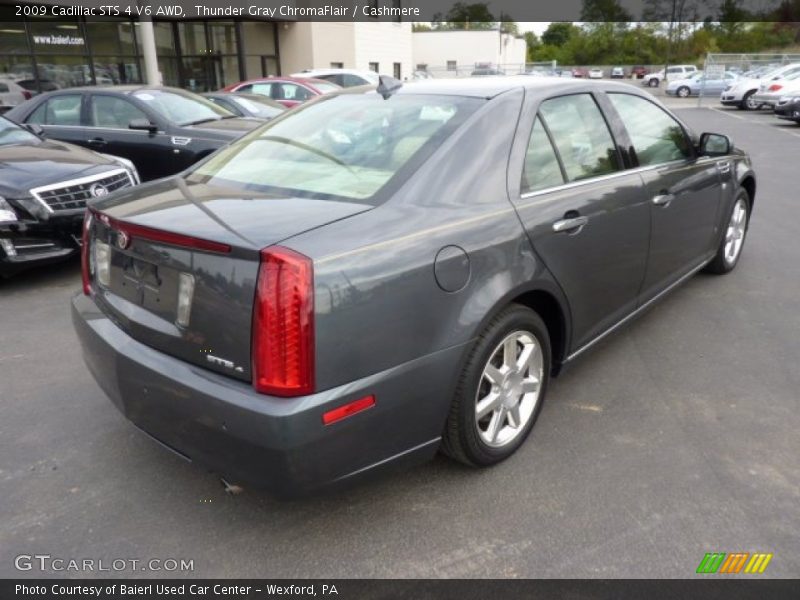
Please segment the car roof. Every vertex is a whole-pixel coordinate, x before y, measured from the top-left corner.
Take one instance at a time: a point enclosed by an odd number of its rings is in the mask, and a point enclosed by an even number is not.
[[[643,92],[635,87],[625,83],[606,81],[588,81],[579,79],[558,77],[531,77],[523,75],[513,75],[509,76],[494,76],[470,78],[428,79],[404,82],[398,93],[403,94],[417,94],[448,95],[483,98],[491,98],[515,89],[524,89],[528,94],[546,96],[553,92],[570,91],[576,92],[596,89],[628,92],[636,95],[651,96],[647,92]],[[366,86],[351,89],[358,90],[373,89]]]
[[[314,86],[319,85],[329,86],[332,85],[338,85],[332,82],[320,79],[316,79],[312,77],[286,76],[270,76],[268,77],[263,77],[255,78],[239,82],[227,87],[263,82],[267,82],[284,81],[289,82]]]
[[[309,69],[301,71],[302,72],[293,73],[292,76],[297,77],[303,77],[314,73],[321,74],[353,74],[360,75],[377,76],[377,73],[367,70],[362,70],[347,68],[318,68],[316,69]]]

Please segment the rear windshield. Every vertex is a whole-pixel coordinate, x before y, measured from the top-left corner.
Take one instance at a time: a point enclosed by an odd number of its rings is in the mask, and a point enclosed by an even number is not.
[[[340,86],[334,83],[319,81],[313,83],[315,88],[319,90],[323,94],[330,93],[342,89]]]
[[[370,201],[395,178],[401,182],[412,172],[471,114],[486,100],[449,96],[417,95],[396,95],[385,101],[379,94],[346,94],[324,98],[288,112],[216,153],[208,160],[195,167],[188,175],[189,180],[286,196],[293,196]]]

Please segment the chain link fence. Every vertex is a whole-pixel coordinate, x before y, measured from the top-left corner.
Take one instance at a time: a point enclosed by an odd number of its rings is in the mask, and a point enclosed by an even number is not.
[[[729,77],[731,73],[740,77],[759,79],[770,71],[782,66],[796,63],[800,65],[800,54],[760,53],[709,53],[706,57],[703,68],[704,75],[703,82],[710,82]],[[702,88],[698,96],[698,106],[719,104],[720,92],[713,88],[706,89]]]

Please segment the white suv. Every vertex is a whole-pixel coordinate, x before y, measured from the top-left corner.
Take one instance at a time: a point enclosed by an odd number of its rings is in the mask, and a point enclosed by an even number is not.
[[[641,84],[651,87],[658,87],[662,80],[670,81],[674,80],[685,79],[697,72],[696,66],[692,65],[675,65],[667,67],[666,76],[663,69],[657,72],[645,75],[641,80]]]

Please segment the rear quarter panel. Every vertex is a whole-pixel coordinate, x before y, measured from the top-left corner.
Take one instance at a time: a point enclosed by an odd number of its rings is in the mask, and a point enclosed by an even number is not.
[[[509,156],[524,95],[520,89],[492,99],[455,132],[393,197],[376,209],[288,240],[284,244],[315,259],[315,294],[317,389],[324,390],[433,353],[468,343],[476,336],[494,308],[517,289],[532,285],[542,272],[508,197],[505,180]],[[438,285],[434,272],[435,257],[445,247],[459,248],[468,256],[469,273],[462,290],[447,292]],[[463,274],[463,255],[454,249],[440,267]],[[441,375],[454,382],[455,372]],[[447,397],[441,407],[450,405]]]

